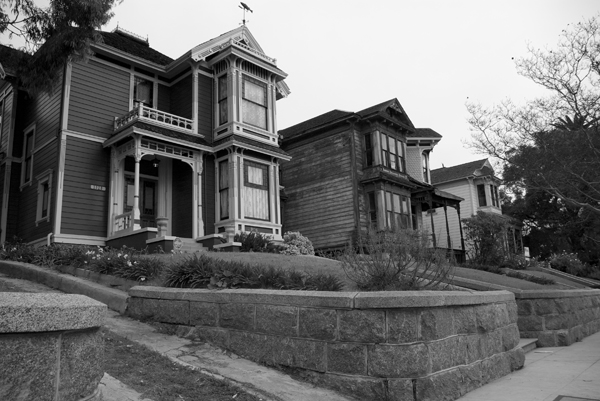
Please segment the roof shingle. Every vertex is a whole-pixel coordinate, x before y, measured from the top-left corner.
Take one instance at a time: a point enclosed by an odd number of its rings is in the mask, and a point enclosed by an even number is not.
[[[474,175],[475,171],[481,169],[482,175],[494,175],[494,171],[485,165],[487,158],[451,167],[444,167],[430,171],[432,184],[437,184],[456,180]]]

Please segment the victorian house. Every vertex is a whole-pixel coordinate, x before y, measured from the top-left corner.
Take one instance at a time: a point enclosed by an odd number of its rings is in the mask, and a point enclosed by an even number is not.
[[[280,131],[282,138],[281,146],[293,158],[282,163],[281,180],[285,195],[283,210],[283,222],[285,231],[299,231],[310,238],[316,249],[339,249],[352,242],[358,233],[369,228],[380,230],[398,228],[422,229],[424,225],[422,212],[441,207],[448,213],[448,206],[460,215],[460,203],[462,198],[440,190],[432,185],[429,158],[434,147],[441,139],[441,135],[429,128],[416,128],[396,98],[357,112],[334,110]],[[437,238],[433,236],[433,245],[437,246]]]
[[[88,62],[67,64],[52,92],[31,97],[19,89],[18,78],[4,62],[5,76],[0,82],[1,149],[0,176],[1,203],[0,225],[2,242],[17,236],[30,243],[71,243],[114,246],[161,247],[168,251],[172,246],[218,245],[221,234],[255,230],[281,240],[282,220],[280,210],[279,164],[290,159],[280,146],[277,129],[276,101],[287,96],[286,74],[277,65],[276,60],[265,53],[245,25],[200,44],[174,60],[150,47],[147,40],[119,28],[112,32],[101,32],[102,42],[93,45],[94,54]],[[2,52],[15,51],[2,46]]]

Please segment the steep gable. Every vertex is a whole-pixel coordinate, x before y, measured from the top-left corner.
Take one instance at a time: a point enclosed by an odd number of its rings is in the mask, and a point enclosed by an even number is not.
[[[432,184],[438,184],[457,180],[473,176],[480,176],[489,175],[494,176],[494,171],[487,158],[451,167],[444,167],[430,171]]]
[[[356,114],[354,113],[336,109],[320,115],[287,128],[279,131],[279,134],[282,135],[285,140],[299,136],[306,132],[323,127],[335,122],[342,121]]]
[[[99,32],[101,36],[103,44],[131,55],[162,66],[166,66],[174,60],[150,47],[148,42],[137,39],[119,29],[117,29],[111,32]]]

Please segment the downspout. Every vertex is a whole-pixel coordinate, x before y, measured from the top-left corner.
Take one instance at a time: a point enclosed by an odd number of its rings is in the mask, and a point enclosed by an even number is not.
[[[50,232],[47,236],[47,246],[50,246],[51,245],[53,241],[52,240],[53,234],[54,236],[53,232]]]

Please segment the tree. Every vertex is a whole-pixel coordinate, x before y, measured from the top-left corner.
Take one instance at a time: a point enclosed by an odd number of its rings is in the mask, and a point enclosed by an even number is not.
[[[541,191],[547,194],[549,200],[555,199],[565,208],[572,208],[578,215],[584,212],[600,217],[600,180],[597,173],[600,169],[600,27],[600,15],[563,29],[556,50],[541,50],[528,46],[529,56],[516,61],[517,72],[550,91],[547,97],[532,100],[523,105],[517,105],[508,99],[496,106],[488,107],[472,103],[467,105],[472,135],[470,146],[479,152],[493,157],[500,162],[504,171],[503,175],[509,177],[509,187],[525,191]]]
[[[56,79],[67,62],[85,60],[90,56],[90,44],[101,40],[97,30],[109,21],[113,15],[111,8],[123,0],[50,0],[49,8],[41,8],[32,0],[0,0],[0,33],[7,33],[9,37],[18,36],[25,40],[26,44],[22,52],[12,54],[19,60],[11,60],[11,64],[16,66],[16,74],[24,88],[31,93],[43,91],[50,92]]]

